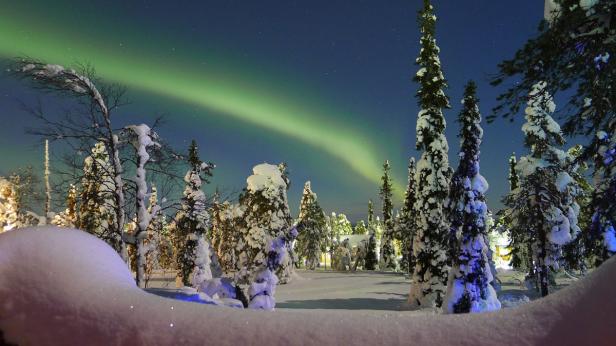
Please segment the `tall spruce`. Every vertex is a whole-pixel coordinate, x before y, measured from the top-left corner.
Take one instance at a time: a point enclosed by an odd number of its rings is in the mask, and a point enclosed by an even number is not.
[[[522,128],[525,135],[525,145],[529,150],[529,154],[521,158],[515,168],[520,177],[520,186],[506,197],[505,202],[512,221],[512,236],[520,234],[519,238],[531,240],[532,244],[533,265],[538,277],[542,296],[548,295],[548,271],[550,267],[558,268],[561,257],[560,253],[563,246],[570,242],[580,231],[577,222],[579,207],[575,201],[579,187],[569,173],[574,169],[572,156],[557,147],[564,145],[560,127],[549,115],[555,111],[555,105],[545,82],[534,84],[529,96],[528,106],[525,111],[527,121]]]
[[[380,270],[397,270],[397,264],[394,245],[394,221],[393,214],[392,191],[392,186],[390,174],[391,167],[387,159],[383,165],[382,185],[380,189],[380,194],[382,201],[382,205],[383,221],[385,229],[381,238],[380,265]]]
[[[185,186],[180,209],[175,217],[175,235],[177,250],[176,259],[178,270],[178,275],[182,280],[183,286],[190,286],[192,283],[192,275],[196,265],[197,251],[200,239],[205,237],[207,231],[210,226],[210,217],[207,206],[206,197],[202,189],[203,182],[208,183],[208,177],[212,175],[211,170],[213,166],[204,162],[199,158],[198,147],[194,139],[189,146],[188,155],[188,159],[189,169],[184,178]]]
[[[413,238],[415,234],[417,213],[416,208],[416,204],[417,186],[415,178],[416,174],[416,167],[415,158],[411,157],[409,160],[408,169],[408,180],[407,187],[405,194],[404,204],[402,208],[397,232],[400,240],[402,258],[400,262],[400,268],[403,272],[412,273],[415,261],[413,257],[412,248]]]
[[[372,224],[374,221],[374,212],[372,200],[370,199],[368,202],[368,225]]]
[[[298,226],[300,230],[295,244],[296,252],[300,258],[306,259],[306,268],[312,270],[316,269],[319,264],[319,258],[325,233],[325,216],[317,201],[317,195],[311,189],[311,184],[308,180],[304,186],[300,207]]]
[[[452,178],[450,200],[452,229],[454,236],[452,267],[449,274],[446,300],[448,313],[462,313],[490,311],[500,309],[500,303],[496,297],[496,293],[490,283],[493,279],[488,256],[489,249],[487,224],[488,220],[488,210],[485,200],[485,194],[489,185],[480,173],[480,147],[483,135],[483,130],[480,125],[481,117],[476,96],[476,84],[472,81],[465,86],[462,110],[458,119],[460,126],[460,140],[459,165]]]
[[[442,110],[450,107],[449,101],[443,90],[448,86],[441,70],[439,55],[440,50],[436,44],[435,36],[436,16],[429,0],[424,0],[424,5],[419,14],[419,25],[421,33],[421,50],[416,62],[420,67],[413,80],[419,83],[417,97],[420,108],[416,129],[417,134],[416,147],[423,152],[417,166],[416,182],[418,186],[416,208],[418,213],[416,234],[413,246],[413,255],[416,259],[409,298],[409,305],[416,307],[433,307],[440,308],[443,302],[448,277],[447,238],[450,228],[445,218],[444,203],[448,196],[450,170],[448,160],[448,145],[444,133],[446,124]]]

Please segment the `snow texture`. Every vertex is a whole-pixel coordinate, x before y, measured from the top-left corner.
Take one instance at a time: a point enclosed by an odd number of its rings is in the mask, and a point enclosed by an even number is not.
[[[616,275],[616,259],[609,260],[585,278],[550,296],[514,309],[507,309],[493,313],[442,316],[409,312],[304,310],[298,311],[279,310],[274,312],[231,309],[168,299],[149,294],[136,287],[128,269],[116,252],[102,241],[81,231],[47,228],[27,229],[0,234],[0,326],[6,342],[27,345],[61,344],[66,345],[102,345],[119,344],[142,345],[199,345],[214,343],[220,345],[265,344],[314,345],[338,345],[361,344],[384,345],[406,343],[440,345],[465,343],[475,345],[513,345],[543,344],[566,345],[611,345],[616,337],[614,310],[616,302],[613,298],[613,279]]]

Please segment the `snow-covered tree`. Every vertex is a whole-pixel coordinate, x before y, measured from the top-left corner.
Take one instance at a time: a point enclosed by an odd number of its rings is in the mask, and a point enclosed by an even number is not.
[[[332,231],[333,239],[338,242],[340,241],[340,235],[349,235],[353,233],[352,225],[345,214],[332,212],[329,220]]]
[[[200,266],[197,262],[198,248],[200,239],[205,237],[207,231],[210,225],[210,217],[207,206],[206,197],[202,189],[203,181],[208,182],[207,177],[211,176],[212,165],[203,162],[199,157],[197,143],[193,140],[190,145],[188,153],[188,159],[189,169],[184,178],[185,186],[180,209],[175,217],[175,235],[177,250],[176,259],[178,274],[185,286],[190,286],[192,283],[192,276],[196,266]]]
[[[71,228],[76,227],[77,223],[77,190],[74,184],[70,184],[69,189],[67,194],[66,205],[66,209],[62,212],[55,215],[52,220],[51,223],[60,227]]]
[[[368,229],[364,221],[363,220],[359,220],[353,229],[353,234],[356,235],[364,235],[368,233]]]
[[[401,243],[401,249],[402,259],[400,263],[400,267],[402,271],[409,273],[413,272],[414,260],[412,254],[412,246],[413,238],[415,233],[417,212],[415,208],[417,190],[417,186],[415,178],[416,174],[416,167],[415,160],[412,156],[409,160],[408,169],[408,182],[405,194],[404,204],[402,208],[396,232]]]
[[[256,280],[259,274],[267,265],[268,255],[273,240],[278,238],[287,236],[291,228],[291,218],[287,200],[287,192],[288,182],[279,166],[264,163],[253,167],[253,174],[247,178],[247,187],[240,197],[240,204],[244,210],[243,216],[244,222],[244,227],[240,228],[236,245],[237,256],[236,263],[235,281],[237,285],[246,285]],[[288,249],[274,272],[281,283],[288,282],[292,273],[293,267],[292,253]]]
[[[525,144],[529,149],[529,154],[521,158],[515,167],[520,179],[520,186],[510,193],[505,200],[512,223],[512,236],[516,233],[523,233],[532,243],[533,264],[539,279],[542,296],[548,295],[548,267],[558,268],[560,258],[561,247],[569,242],[580,231],[577,222],[579,207],[575,201],[578,190],[578,186],[570,174],[573,168],[571,156],[557,147],[564,144],[560,127],[552,118],[550,114],[554,112],[555,105],[545,82],[534,84],[529,96],[529,100],[525,112],[527,121],[522,128],[525,135]]]
[[[462,313],[491,311],[500,309],[500,303],[497,298],[495,290],[490,284],[493,279],[488,256],[489,249],[488,236],[488,210],[485,200],[485,194],[488,188],[488,183],[480,173],[479,157],[483,131],[480,125],[481,117],[476,96],[476,84],[470,81],[465,88],[463,102],[463,108],[459,116],[461,142],[459,155],[460,159],[458,167],[452,178],[450,196],[450,212],[452,232],[454,237],[452,265],[449,276],[446,298],[446,312],[451,313]]]
[[[594,190],[592,195],[591,206],[593,213],[590,226],[589,244],[591,247],[590,251],[594,254],[596,264],[599,264],[616,254],[616,207],[613,200],[616,193],[616,121],[613,120],[610,124],[609,132],[601,131],[597,133],[597,143],[594,158],[595,169],[594,174]]]
[[[91,154],[84,159],[83,175],[81,181],[81,199],[78,222],[78,228],[94,235],[104,240],[118,252],[122,251],[121,240],[118,233],[114,231],[113,225],[116,221],[115,204],[115,200],[113,192],[114,186],[113,177],[109,175],[110,164],[108,153],[103,142],[98,142],[92,149]]]
[[[279,281],[278,277],[275,273],[280,271],[280,269],[288,265],[289,251],[292,242],[298,234],[298,230],[294,227],[286,232],[271,240],[268,245],[266,265],[258,270],[254,275],[248,291],[250,299],[247,307],[254,309],[273,310],[275,306],[275,299],[274,297],[276,286]],[[286,166],[279,167],[283,173]]]
[[[240,230],[245,228],[243,216],[244,212],[244,208],[237,204],[232,204],[227,201],[220,203],[215,203],[212,209],[212,246],[217,255],[221,267],[225,276],[233,276],[236,267],[236,263],[239,253],[235,246],[239,240]]]
[[[152,185],[147,211],[151,216],[151,220],[148,226],[146,234],[143,240],[141,251],[145,259],[144,275],[143,280],[143,286],[146,287],[151,279],[154,270],[161,268],[161,254],[160,250],[165,248],[160,244],[164,241],[162,237],[165,217],[158,203],[158,195],[156,186]]]
[[[383,166],[383,170],[382,183],[380,191],[380,195],[382,200],[382,206],[384,230],[381,240],[380,259],[380,270],[397,270],[397,264],[394,243],[394,221],[393,217],[392,188],[390,173],[390,165],[388,159]]]
[[[308,180],[305,184],[300,205],[300,209],[298,223],[300,230],[295,244],[296,252],[300,258],[306,258],[306,268],[313,270],[319,265],[319,257],[325,234],[325,216],[317,201],[317,195],[312,191],[310,182]]]
[[[518,232],[513,232],[510,237],[511,259],[510,265],[517,270],[524,270],[529,271],[529,277],[534,276],[532,261],[532,250],[531,252],[532,243],[526,236],[526,234]],[[510,192],[518,188],[519,184],[519,177],[516,171],[517,159],[515,153],[513,153],[508,162],[509,173],[508,176],[508,180],[510,188]],[[511,225],[511,220],[506,214],[501,218],[504,224],[508,231]]]
[[[148,211],[147,198],[150,193],[148,187],[146,179],[146,165],[151,161],[150,150],[160,147],[157,134],[144,124],[127,126],[126,128],[130,142],[135,151],[136,159],[136,167],[134,181],[136,188],[136,194],[135,198],[136,206],[136,216],[135,229],[132,235],[133,239],[131,243],[135,247],[137,259],[136,278],[137,285],[141,287],[145,287],[145,278],[147,267],[147,253],[156,247],[152,246],[147,246],[145,241],[148,235],[147,233],[153,214],[158,213],[158,207],[151,211]]]
[[[51,193],[50,174],[49,151],[49,142],[46,138],[45,142],[44,153],[44,169],[45,191],[45,197],[46,195],[44,212],[47,223],[51,222]]]
[[[374,222],[374,214],[373,203],[371,199],[368,202],[368,225],[369,225]]]
[[[16,197],[16,190],[13,184],[7,179],[0,177],[0,233],[13,230],[21,226],[20,225],[18,215],[19,206]]]
[[[369,270],[376,270],[378,262],[377,253],[377,242],[376,235],[373,229],[369,234],[369,240],[368,238],[366,257],[364,263],[364,269]]]
[[[436,44],[435,34],[436,18],[433,8],[429,0],[424,0],[424,5],[419,15],[419,24],[422,35],[420,40],[421,50],[416,62],[420,66],[414,80],[420,84],[417,94],[420,108],[416,128],[417,136],[416,147],[423,152],[417,166],[416,180],[418,185],[416,206],[417,214],[417,228],[413,243],[413,255],[416,260],[413,274],[409,299],[409,305],[416,307],[440,307],[443,302],[448,275],[447,240],[449,232],[449,225],[445,218],[444,203],[448,196],[450,170],[448,160],[448,145],[444,133],[446,124],[442,110],[450,107],[449,101],[443,90],[447,85],[441,69],[439,54],[440,50]]]
[[[564,91],[568,103],[562,109],[566,111],[563,132],[568,135],[585,135],[591,140],[580,160],[593,161],[595,170],[594,189],[592,200],[594,216],[589,228],[589,234],[593,239],[588,250],[595,253],[599,263],[614,253],[606,248],[616,249],[616,243],[612,242],[612,228],[615,220],[611,205],[615,189],[613,181],[611,153],[613,147],[612,136],[616,128],[614,123],[616,92],[613,83],[616,67],[611,56],[616,49],[616,35],[613,29],[613,15],[616,5],[613,1],[550,0],[550,6],[546,8],[546,21],[540,25],[538,34],[517,51],[514,57],[499,64],[500,73],[493,78],[492,83],[498,85],[511,78],[517,80],[499,98],[499,104],[494,111],[506,117],[516,116],[524,101],[524,94],[536,83],[546,81],[555,91]]]

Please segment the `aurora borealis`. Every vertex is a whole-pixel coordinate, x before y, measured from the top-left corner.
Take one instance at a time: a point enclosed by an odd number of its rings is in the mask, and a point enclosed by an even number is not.
[[[121,112],[116,124],[151,121],[161,112],[167,121],[159,133],[179,149],[194,137],[201,145],[203,158],[217,163],[213,184],[239,189],[255,163],[288,161],[293,185],[289,197],[295,209],[304,180],[311,180],[325,210],[346,213],[354,219],[363,217],[368,197],[376,201],[382,161],[391,160],[398,204],[406,182],[406,161],[414,152],[416,104],[413,96],[416,86],[409,80],[417,68],[412,64],[418,51],[418,36],[414,17],[421,1],[364,2],[326,1],[309,2],[277,1],[254,2],[190,2],[108,1],[102,2],[56,1],[52,5],[44,1],[2,2],[0,26],[0,56],[6,59],[24,55],[55,64],[91,63],[103,80],[126,85],[132,103]],[[496,93],[485,81],[486,74],[496,71],[495,65],[533,32],[542,14],[542,5],[529,0],[510,5],[475,0],[470,4],[435,0],[440,19],[438,32],[443,64],[454,109],[447,111],[450,157],[454,166],[457,147],[455,120],[463,83],[471,77],[479,81],[484,117],[489,112]],[[35,148],[36,138],[17,135],[28,122],[15,100],[31,100],[41,96],[22,84],[5,77],[0,80],[0,118],[18,118],[0,130],[0,174],[24,164],[38,165]],[[511,152],[521,148],[519,126],[500,123],[487,125],[482,168],[492,187],[488,198],[496,203],[505,187],[506,161]],[[484,15],[486,20],[467,22],[471,14]],[[26,155],[7,154],[25,147]],[[461,25],[469,26],[464,34],[457,29]]]

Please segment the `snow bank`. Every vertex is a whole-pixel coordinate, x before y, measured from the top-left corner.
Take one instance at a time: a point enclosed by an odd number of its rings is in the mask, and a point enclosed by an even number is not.
[[[149,294],[136,287],[126,266],[115,252],[102,241],[81,231],[47,227],[21,230],[0,234],[0,327],[7,342],[23,345],[161,345],[180,344],[184,345],[293,344],[313,345],[384,344],[419,344],[444,345],[448,344],[499,345],[549,344],[560,345],[610,345],[616,337],[616,300],[612,294],[616,274],[616,259],[610,260],[584,279],[544,299],[526,304],[518,308],[483,314],[447,315],[418,314],[411,312],[360,311],[284,310],[275,311],[241,310],[173,300]]]

